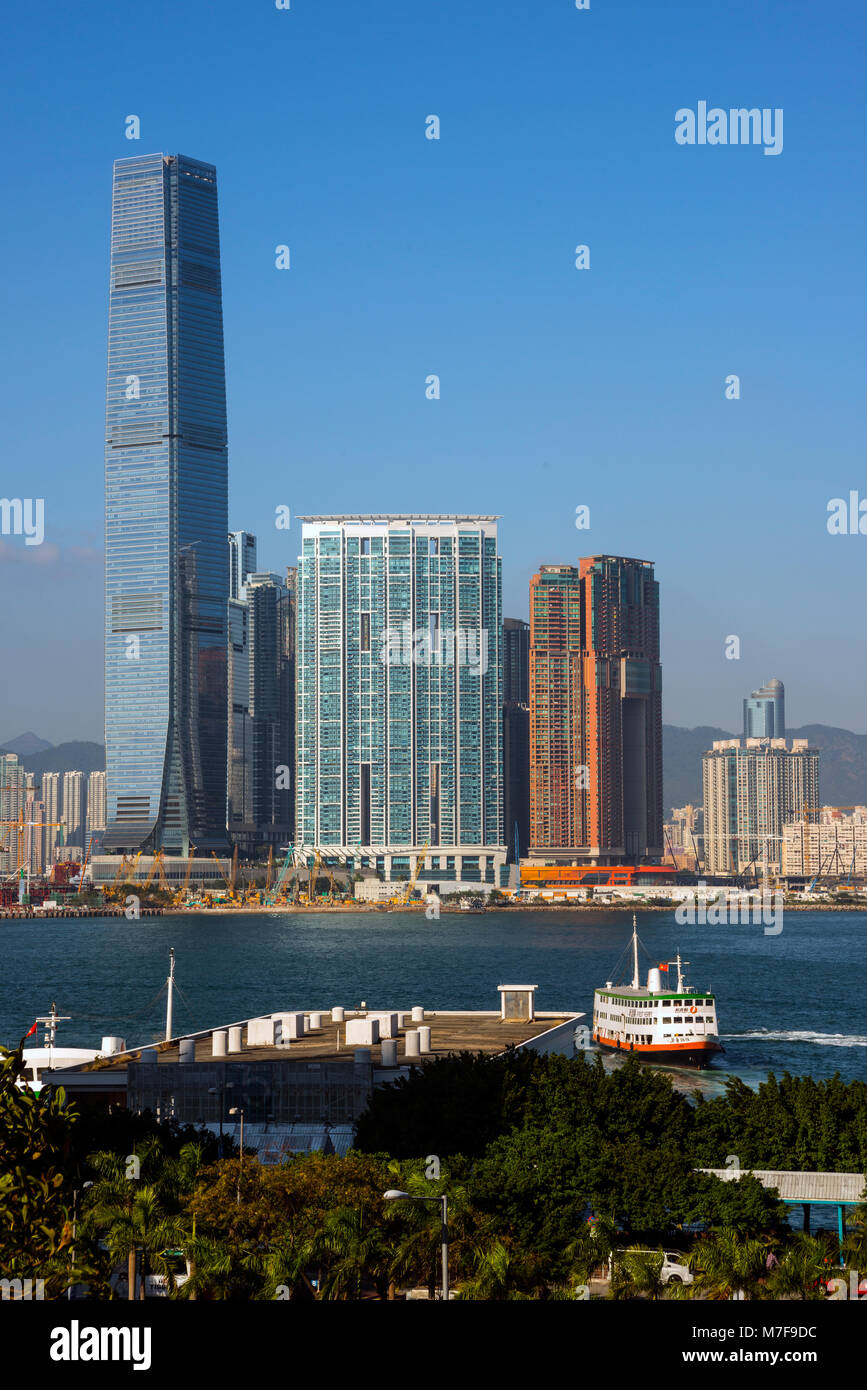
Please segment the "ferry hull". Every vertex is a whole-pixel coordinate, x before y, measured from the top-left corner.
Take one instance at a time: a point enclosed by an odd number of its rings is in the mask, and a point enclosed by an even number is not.
[[[683,1066],[705,1069],[710,1066],[715,1056],[723,1050],[719,1043],[711,1039],[697,1039],[680,1043],[644,1044],[621,1043],[603,1036],[594,1034],[593,1041],[601,1048],[608,1051],[634,1055],[640,1060],[658,1065]]]

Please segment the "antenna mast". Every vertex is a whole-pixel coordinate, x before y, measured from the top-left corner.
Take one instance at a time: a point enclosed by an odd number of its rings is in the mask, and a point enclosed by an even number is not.
[[[173,995],[175,963],[175,954],[173,946],[170,950],[170,968],[167,980],[167,998],[166,1021],[166,1041],[170,1040],[172,1036],[173,1020]]]
[[[633,977],[632,988],[637,990],[639,986],[638,940],[637,933],[637,923],[635,913],[633,916],[633,935],[632,939],[633,951]]]

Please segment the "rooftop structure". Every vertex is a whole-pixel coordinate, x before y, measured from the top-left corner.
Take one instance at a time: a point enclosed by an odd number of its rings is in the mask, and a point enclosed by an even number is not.
[[[150,1109],[162,1119],[175,1118],[179,1123],[212,1124],[227,1120],[229,1108],[243,1109],[248,1123],[348,1125],[361,1115],[373,1088],[409,1074],[409,1069],[463,1051],[495,1057],[510,1047],[574,1056],[576,1027],[583,1015],[570,1010],[542,1011],[535,1009],[535,986],[500,985],[501,1007],[490,1011],[448,1011],[413,1008],[304,1011],[282,1011],[135,1049],[123,1048],[80,1065],[43,1075],[43,1084],[62,1085],[70,1099],[80,1103],[116,1103],[138,1112]]]

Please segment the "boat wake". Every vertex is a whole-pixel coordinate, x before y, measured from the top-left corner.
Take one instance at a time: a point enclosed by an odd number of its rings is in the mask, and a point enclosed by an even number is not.
[[[741,1033],[721,1035],[721,1041],[757,1040],[771,1042],[803,1043],[833,1047],[867,1047],[867,1037],[858,1035],[830,1034],[799,1030],[781,1031],[760,1029]]]

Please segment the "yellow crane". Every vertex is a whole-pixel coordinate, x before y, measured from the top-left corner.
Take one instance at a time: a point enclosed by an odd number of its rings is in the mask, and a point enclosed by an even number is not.
[[[308,906],[312,900],[311,894],[315,889],[315,881],[318,876],[318,872],[321,861],[321,854],[318,847],[315,852],[315,862],[313,870],[309,874],[308,878],[307,899]]]
[[[177,904],[185,902],[188,895],[193,859],[196,847],[190,843],[188,851],[186,872],[184,880],[183,888],[179,890],[175,896],[174,901]]]
[[[65,819],[55,822],[25,820],[23,808],[20,808],[18,819],[0,821],[0,827],[6,827],[17,832],[17,843],[15,876],[23,876],[25,852],[25,841],[24,830],[30,828],[65,828],[66,824]],[[63,843],[63,837],[61,833],[61,846]]]
[[[150,886],[155,873],[156,874],[161,888],[167,892],[169,885],[163,866],[164,852],[161,848],[154,857],[149,871],[142,887],[146,889]]]
[[[232,884],[227,876],[223,871],[218,857],[215,851],[211,850],[211,855],[218,867],[220,874],[226,885],[228,895],[231,897],[232,893]]]
[[[129,859],[124,853],[121,857],[121,861],[110,889],[104,891],[106,896],[111,896],[122,893],[124,886],[128,884],[135,885],[135,874],[139,860],[144,852],[139,850],[134,860]]]
[[[411,900],[419,875],[423,866],[426,853],[430,846],[430,841],[427,841],[424,846],[421,852],[417,857],[413,871],[403,895],[402,898],[393,900],[394,905],[404,906],[408,905]]]

